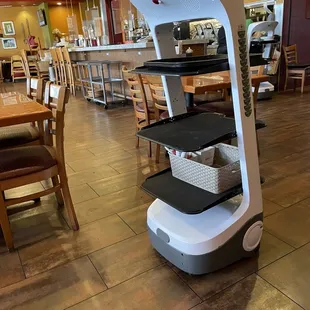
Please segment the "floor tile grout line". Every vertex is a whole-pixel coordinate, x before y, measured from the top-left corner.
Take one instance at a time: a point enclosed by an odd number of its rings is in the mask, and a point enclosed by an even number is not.
[[[134,231],[130,226],[119,214],[120,213],[132,210],[141,206],[148,203],[149,202],[144,202],[146,203],[140,204],[139,205],[126,209],[122,210],[116,213],[111,214],[101,217],[89,222],[82,224],[80,224],[80,227],[83,227],[89,224],[91,224],[95,222],[99,221],[108,217],[115,215],[119,216],[122,220],[123,221],[125,222],[127,226],[129,226],[132,231]],[[93,198],[96,199],[101,197],[96,197],[98,198]],[[85,202],[89,201],[91,200],[88,200]],[[136,233],[135,233],[136,235],[138,234]],[[152,203],[151,201],[150,203]]]
[[[108,245],[96,250],[80,256],[74,258],[64,262],[58,265],[40,272],[33,275],[29,277],[26,277],[26,279],[31,278],[44,273],[55,269],[61,266],[68,264],[77,260],[85,257],[92,254],[104,249],[108,248],[109,247],[117,244],[127,240],[131,238],[136,236],[137,235],[132,235],[134,236],[131,236],[116,242],[112,244]]]
[[[271,235],[278,240],[293,248],[295,250],[299,249],[297,248],[299,247],[296,247],[281,239],[277,236],[275,235],[267,229],[264,227],[263,230],[264,231]]]
[[[25,278],[22,280],[15,283],[21,282],[27,279],[23,264],[22,263],[19,251],[18,249],[17,252],[20,264]]]
[[[192,288],[177,272],[171,267],[168,265],[167,265],[170,269],[181,281],[183,283],[199,298],[201,302],[194,306],[194,307],[202,303],[203,303],[203,298],[200,297]]]
[[[87,257],[90,262],[96,271],[99,276],[106,287],[106,290],[110,289],[109,288],[107,284],[105,282],[101,274],[98,270],[97,268],[88,254],[87,253]]]
[[[119,216],[120,215],[116,213],[116,214],[121,221],[133,232],[135,236],[137,235],[135,231],[126,223],[128,222],[125,222],[123,218]]]
[[[256,274],[257,276],[258,277],[267,283],[275,289],[280,293],[290,300],[295,304],[301,308],[301,309],[306,310],[306,309],[290,297],[279,289],[274,285],[267,280],[263,277],[258,274]]]
[[[110,287],[108,287],[108,285],[106,290],[92,296],[87,298],[84,300],[64,309],[65,310],[70,309],[70,308],[82,303],[88,300],[93,298],[94,297],[109,291],[125,283],[150,271],[162,266],[162,267],[166,265],[166,263],[164,262],[160,264],[145,271],[141,272],[141,273],[127,279],[121,282],[114,286]]]

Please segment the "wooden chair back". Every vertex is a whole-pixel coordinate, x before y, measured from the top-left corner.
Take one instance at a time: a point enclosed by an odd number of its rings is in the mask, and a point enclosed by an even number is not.
[[[150,119],[149,116],[149,109],[147,103],[146,95],[144,87],[142,78],[140,74],[136,74],[132,73],[124,66],[122,68],[123,76],[129,87],[130,92],[132,101],[133,102],[135,114],[138,119],[145,119],[148,124]],[[139,111],[141,107],[142,107],[143,111],[144,112]]]
[[[64,125],[65,105],[68,103],[70,94],[68,89],[64,86],[55,85],[51,82],[47,82],[45,88],[44,102],[45,106],[51,110],[53,114],[53,118],[47,121],[46,131],[48,144],[52,145],[53,143],[52,136],[55,136],[56,146],[56,152],[59,158],[64,165]]]
[[[44,87],[43,85],[44,83],[43,79],[34,78],[32,77],[28,77],[27,79],[26,88],[27,92],[27,96],[32,99],[37,101],[37,102],[41,104],[43,103],[43,99]]]
[[[71,61],[69,52],[67,48],[65,47],[63,47],[62,50],[62,54],[64,61],[68,64],[70,63],[71,65]]]
[[[167,103],[165,95],[161,77],[159,76],[153,76],[148,75],[146,78],[148,84],[151,92],[151,95],[153,102],[155,108],[161,111],[166,111],[168,110]]]
[[[63,47],[62,50],[63,57],[65,62],[65,67],[66,71],[67,81],[68,82],[71,94],[75,96],[76,94],[76,84],[80,84],[79,81],[77,70],[75,70],[75,69],[71,61],[70,55],[68,49],[65,47]]]
[[[60,82],[60,71],[59,62],[56,50],[55,48],[51,48],[50,51],[52,60],[52,64],[54,69],[55,79],[56,84],[59,84]]]
[[[283,46],[284,55],[285,59],[285,62],[287,66],[290,64],[297,64],[298,62],[297,47],[296,43],[295,45],[287,46],[288,47]]]
[[[29,62],[28,59],[26,50],[22,49],[21,52],[21,57],[23,61],[25,73],[27,78],[30,77],[31,77],[30,70]]]
[[[65,61],[62,49],[63,48],[60,47],[56,48],[56,52],[58,60],[59,66],[59,72],[60,84],[66,86],[67,84],[67,76],[66,72]]]

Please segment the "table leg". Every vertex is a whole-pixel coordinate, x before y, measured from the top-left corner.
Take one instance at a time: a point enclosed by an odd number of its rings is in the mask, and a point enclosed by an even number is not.
[[[40,144],[43,145],[45,144],[45,138],[44,125],[44,121],[38,121],[37,124],[38,122],[38,127],[40,135]]]
[[[185,94],[186,104],[187,107],[193,107],[194,105],[194,94],[186,92]]]

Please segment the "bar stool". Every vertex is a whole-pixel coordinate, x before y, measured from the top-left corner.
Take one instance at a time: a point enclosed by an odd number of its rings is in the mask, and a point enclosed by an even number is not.
[[[52,65],[54,70],[55,78],[55,82],[56,84],[60,84],[60,67],[58,58],[57,53],[55,48],[51,48],[50,51],[52,59]]]
[[[80,77],[79,77],[77,69],[76,71],[77,65],[72,63],[68,49],[65,47],[62,48],[62,53],[65,61],[65,65],[67,76],[67,78],[71,94],[74,96],[76,96],[76,87],[79,86],[80,88],[81,84]]]
[[[62,48],[61,47],[57,47],[59,48],[56,48],[56,52],[58,60],[59,65],[59,69],[60,85],[65,86],[67,86],[67,80],[66,67],[64,57],[62,52]]]

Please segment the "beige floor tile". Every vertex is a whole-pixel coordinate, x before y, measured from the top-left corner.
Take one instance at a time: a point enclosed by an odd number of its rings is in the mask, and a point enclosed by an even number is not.
[[[119,173],[111,167],[107,165],[106,165],[95,168],[91,168],[86,170],[80,171],[82,172],[71,173],[68,178],[69,186],[71,187],[80,185],[84,184],[109,177],[116,175],[120,174]]]
[[[259,271],[259,275],[286,295],[305,309],[310,309],[310,300],[309,295],[310,279],[309,275],[310,265],[310,244],[308,244],[265,268]]]
[[[60,309],[64,309],[71,306],[105,290],[106,288],[100,277],[87,257],[85,257],[70,263],[15,284],[0,290],[0,304],[1,309],[21,309],[25,310]]]
[[[87,161],[92,158],[95,157],[93,153],[86,149],[77,149],[79,150],[67,151],[65,153],[65,159],[67,162],[71,162],[79,160],[83,160]]]
[[[277,309],[286,310],[302,310],[302,308],[297,305],[284,295],[261,278],[255,275],[251,275],[237,284],[217,295],[209,299],[202,304],[193,308],[193,310],[242,310],[273,310]]]
[[[147,233],[143,233],[143,234],[136,236],[106,248],[94,253],[89,256],[97,270],[101,275],[105,283],[108,287],[112,287],[118,284],[156,267],[165,262],[165,261],[152,247],[149,241]]]
[[[98,250],[115,243],[126,239],[134,235],[134,234],[122,220],[117,216],[115,215],[81,227],[79,231],[75,232],[71,231],[61,233],[61,234],[24,248],[20,250],[20,256],[23,267],[27,277],[30,277],[47,270],[80,257]]]
[[[86,160],[83,159],[69,162],[68,160],[67,163],[73,170],[77,172],[93,168],[99,167],[103,165],[107,165],[114,162],[115,161],[132,158],[131,154],[125,151],[121,150],[116,150],[118,151],[113,151],[105,153],[100,156],[93,156],[93,157]]]
[[[261,175],[268,176],[274,179],[282,178],[303,172],[310,169],[310,160],[309,162],[310,151],[308,150],[302,152],[296,153],[278,160],[270,162],[261,166]]]
[[[135,186],[108,195],[97,198],[75,205],[77,216],[79,220],[80,225],[83,225],[119,212],[136,207],[152,200],[151,197],[139,188]]]
[[[89,148],[88,149],[90,152],[97,156],[99,156],[103,155],[107,153],[114,152],[119,152],[123,151],[122,147],[115,144],[115,143],[108,142],[103,144],[101,143],[96,145],[96,146]]]
[[[141,185],[144,180],[145,180],[145,176],[142,174],[140,170],[139,170],[128,173],[118,175],[108,178],[107,178],[93,182],[90,182],[89,185],[98,195],[103,196],[134,186]]]
[[[45,189],[44,188],[41,183],[34,183],[32,184],[23,186],[5,191],[5,197],[9,199],[10,198],[15,198],[24,196],[38,192],[39,192]]]
[[[70,187],[70,191],[73,203],[75,204],[90,200],[95,198],[98,197],[98,196],[94,190],[86,184],[82,184],[82,185]]]
[[[135,208],[134,208],[118,213],[118,214],[130,227],[136,234],[139,234],[146,231],[147,229],[147,210],[149,207],[151,203],[147,203],[143,205]]]
[[[89,183],[89,186],[94,189],[98,195],[102,196],[128,188],[134,186],[140,186],[144,182],[147,177],[156,173],[166,168],[166,164],[158,164],[160,165],[142,167],[134,171],[133,171],[108,178]]]
[[[74,170],[67,165],[64,167],[66,167],[66,171],[67,175],[68,176],[74,173]]]
[[[10,216],[10,222],[13,233],[15,247],[18,248],[31,245],[48,238],[52,238],[64,232],[69,231],[69,228],[66,222],[63,218],[60,211],[57,210],[57,203],[53,204],[52,202],[47,202],[43,200],[39,206]]]
[[[268,217],[264,220],[264,226],[266,230],[275,236],[289,244],[295,247],[299,247],[309,242],[310,242],[310,199],[307,199],[293,206],[283,210],[275,214]]]
[[[263,199],[263,204],[264,216],[266,217],[279,211],[283,210],[283,207],[280,206],[273,202],[266,199]]]
[[[10,253],[0,254],[0,289],[7,286],[15,283],[25,279],[25,277],[20,261],[19,257],[17,252],[13,253]],[[1,303],[0,306],[1,308]]]
[[[305,172],[298,174],[277,180],[271,181],[264,185],[263,190],[263,197],[284,207],[288,207],[305,199],[310,197],[309,187],[310,181],[310,172]]]
[[[213,273],[201,276],[192,276],[184,273],[174,267],[174,269],[202,299],[206,299],[218,293],[260,269],[292,251],[294,249],[267,233],[264,233],[261,245],[259,257],[251,259],[245,259],[223,269]]]
[[[167,267],[158,267],[119,285],[84,302],[69,309],[71,310],[106,309],[120,310],[118,309],[130,309],[143,310],[148,309],[157,310],[189,309],[200,302],[199,298]]]

